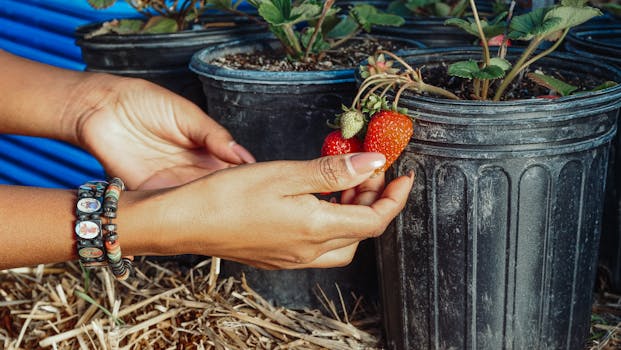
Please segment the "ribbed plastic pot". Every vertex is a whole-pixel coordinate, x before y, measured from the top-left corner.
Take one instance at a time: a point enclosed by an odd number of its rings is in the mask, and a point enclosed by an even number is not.
[[[88,38],[84,36],[103,24],[95,23],[82,26],[76,29],[76,44],[82,49],[82,57],[87,66],[86,71],[107,73],[146,79],[165,87],[191,100],[206,109],[201,85],[196,76],[187,67],[193,54],[201,49],[227,41],[238,39],[266,31],[266,28],[250,23],[246,19],[222,15],[215,15],[204,21],[209,22],[220,22],[233,24],[232,26],[216,27],[197,30],[187,30],[175,33],[118,35],[110,34]]]
[[[281,47],[276,39],[264,38],[260,40],[236,41],[205,49],[194,54],[189,68],[197,73],[202,81],[207,102],[209,115],[227,128],[238,142],[248,148],[259,161],[284,159],[289,160],[308,160],[319,156],[323,139],[331,130],[325,123],[341,111],[341,105],[350,103],[355,93],[354,68],[329,71],[297,72],[272,72],[228,69],[210,63],[213,59],[231,54],[277,50]],[[377,297],[377,279],[372,242],[366,241],[361,243],[354,261],[347,267],[330,269],[312,269],[285,271],[265,271],[226,261],[222,265],[222,274],[238,276],[243,271],[250,285],[264,297],[280,305],[293,308],[312,307],[321,307],[313,291],[317,284],[334,300],[339,300],[334,286],[337,282],[346,298],[351,290],[372,300]],[[423,46],[418,41],[402,40],[404,48],[417,48]]]
[[[618,134],[613,143],[612,157],[609,172],[606,195],[606,201],[604,209],[604,216],[599,258],[601,278],[607,284],[607,288],[613,292],[621,292],[621,197],[620,193],[621,187],[621,168],[621,138]],[[581,27],[573,30],[568,34],[565,45],[566,50],[582,56],[601,61],[606,61],[621,68],[621,23],[612,24],[608,21]]]
[[[413,138],[395,165],[392,177],[415,170],[415,182],[405,209],[378,241],[378,249],[384,318],[389,349],[582,349],[588,333],[610,143],[616,133],[617,117],[621,101],[621,86],[596,92],[579,94],[554,100],[538,99],[501,102],[459,101],[409,95],[399,101],[416,120]],[[567,53],[541,60],[543,67],[555,67],[565,71],[621,81],[621,71],[600,61],[583,60]],[[409,64],[432,66],[442,61],[449,62],[480,57],[480,52],[470,48],[424,50],[403,56]]]
[[[604,60],[621,67],[621,23],[613,25],[594,25],[584,26],[571,30],[566,37],[565,45],[565,49],[570,52],[583,56],[599,60]]]

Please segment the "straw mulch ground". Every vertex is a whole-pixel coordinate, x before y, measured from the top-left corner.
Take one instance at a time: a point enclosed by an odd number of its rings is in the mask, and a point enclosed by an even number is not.
[[[382,349],[378,312],[365,311],[359,298],[354,306],[325,300],[325,310],[291,310],[275,307],[264,300],[242,281],[232,279],[211,279],[209,261],[205,261],[190,269],[182,269],[173,263],[138,262],[135,276],[126,282],[115,282],[107,271],[93,272],[86,281],[78,266],[73,263],[0,271],[0,349],[253,349]],[[590,339],[584,350],[602,350],[621,349],[621,296],[608,293],[600,293],[594,302]]]
[[[344,306],[339,303],[328,302],[323,313],[318,310],[291,310],[275,307],[264,300],[242,281],[234,279],[210,279],[209,259],[190,269],[180,269],[177,264],[146,261],[139,262],[134,276],[126,282],[117,283],[106,270],[92,272],[89,279],[85,280],[78,265],[73,263],[0,271],[0,349],[228,349],[379,349],[378,317],[363,309],[360,299],[353,305]]]

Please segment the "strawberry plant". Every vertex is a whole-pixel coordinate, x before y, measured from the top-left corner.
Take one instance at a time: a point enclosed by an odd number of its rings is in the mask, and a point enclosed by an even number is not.
[[[449,19],[446,24],[455,25],[477,37],[482,44],[483,58],[477,61],[473,59],[453,63],[448,66],[448,75],[471,81],[473,86],[471,98],[478,100],[488,100],[499,101],[515,79],[529,79],[536,84],[543,86],[562,97],[575,92],[579,88],[538,71],[522,74],[532,64],[555,50],[572,27],[580,24],[600,14],[599,10],[585,5],[585,0],[562,0],[560,4],[547,8],[543,8],[512,18],[511,12],[501,14],[491,21],[480,19],[473,0],[469,0],[474,18],[468,19]],[[399,99],[406,90],[421,94],[433,95],[448,99],[462,99],[458,95],[446,89],[426,82],[420,68],[413,67],[395,54],[387,51],[380,51],[368,59],[367,63],[360,67],[360,74],[363,80],[351,106],[346,108],[331,125],[340,129],[344,138],[357,137],[364,140],[363,146],[365,151],[379,151],[387,156],[387,168],[394,161],[406,146],[412,133],[412,121],[399,106]],[[515,40],[525,40],[529,42],[515,62],[511,63],[506,57],[506,47],[508,39]],[[488,38],[501,37],[500,48],[496,56],[491,55]],[[605,88],[615,84],[610,81],[594,89]],[[548,48],[542,49],[538,48],[546,41],[552,42]],[[390,141],[381,140],[375,135],[383,135]],[[391,105],[386,99],[390,95],[392,99]]]
[[[373,26],[381,25],[386,26],[398,26],[404,23],[404,19],[399,16],[382,12],[373,6],[365,3],[359,3],[350,8],[347,15],[342,16],[339,8],[333,6],[335,0],[304,0],[296,2],[289,0],[249,0],[250,4],[257,8],[259,16],[269,24],[270,31],[278,38],[289,57],[295,60],[307,60],[313,57],[320,57],[324,51],[335,49],[362,32],[370,32]],[[217,3],[211,0],[219,10],[230,11],[230,3],[221,2]]]
[[[101,35],[110,33],[123,34],[136,34],[143,33],[147,34],[164,33],[172,33],[187,29],[197,22],[200,17],[205,11],[217,7],[213,0],[124,0],[127,3],[141,15],[144,19],[135,18],[115,20],[107,22],[99,29],[89,35],[92,36]],[[119,0],[87,0],[91,7],[100,10],[108,8],[115,4]],[[231,12],[239,14],[244,14],[237,9],[243,0],[232,0],[227,5]],[[227,0],[215,0],[221,2]]]
[[[469,0],[474,18],[465,19],[453,18],[446,21],[447,25],[454,25],[477,37],[482,45],[482,57],[479,61],[473,59],[452,63],[448,68],[448,75],[471,81],[473,85],[471,99],[501,101],[506,91],[516,79],[522,79],[523,72],[535,62],[548,55],[557,49],[571,28],[601,14],[600,10],[586,5],[586,0],[562,0],[559,4],[545,8],[540,8],[518,16],[504,13],[489,22],[480,18],[473,0]],[[382,88],[387,90],[397,88],[397,96],[406,89],[421,93],[428,93],[448,98],[459,99],[459,97],[446,89],[426,84],[419,69],[414,69],[392,53],[384,52],[401,64],[402,72],[398,73],[371,74],[363,72],[364,81],[361,87],[377,89]],[[535,83],[542,84],[557,92],[564,93],[567,88],[562,81],[541,74],[528,75]],[[506,58],[506,43],[508,39],[516,41],[526,41],[527,43],[521,54],[513,63]],[[496,56],[492,56],[488,38],[501,35],[505,38]],[[552,43],[546,48],[541,48],[546,41]]]

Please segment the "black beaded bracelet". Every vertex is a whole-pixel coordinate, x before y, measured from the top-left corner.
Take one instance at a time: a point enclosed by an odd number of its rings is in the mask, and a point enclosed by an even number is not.
[[[105,234],[104,238],[107,255],[108,264],[115,278],[119,280],[126,280],[132,270],[132,264],[131,259],[122,256],[121,250],[118,240],[118,235],[116,231],[116,225],[111,221],[116,217],[116,213],[118,206],[118,202],[121,193],[125,188],[123,181],[116,177],[111,179],[104,193],[103,210],[103,216],[109,219],[103,227]]]
[[[107,263],[102,231],[102,221],[101,216],[103,209],[104,194],[108,183],[104,181],[89,181],[78,188],[78,200],[76,206],[76,214],[77,218],[74,232],[77,242],[76,248],[78,256],[82,265],[87,268],[92,268],[100,266],[105,266]]]

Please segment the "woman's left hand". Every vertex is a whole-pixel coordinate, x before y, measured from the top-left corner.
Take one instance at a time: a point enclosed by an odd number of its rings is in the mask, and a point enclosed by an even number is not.
[[[145,189],[169,187],[189,182],[217,170],[255,161],[252,155],[243,147],[235,142],[229,132],[208,116],[197,106],[188,100],[152,83],[140,79],[122,78],[105,75],[98,75],[90,79],[102,79],[99,83],[108,85],[107,92],[100,97],[90,100],[96,102],[89,111],[80,117],[76,125],[78,143],[98,159],[110,175],[122,177],[130,189]]]

